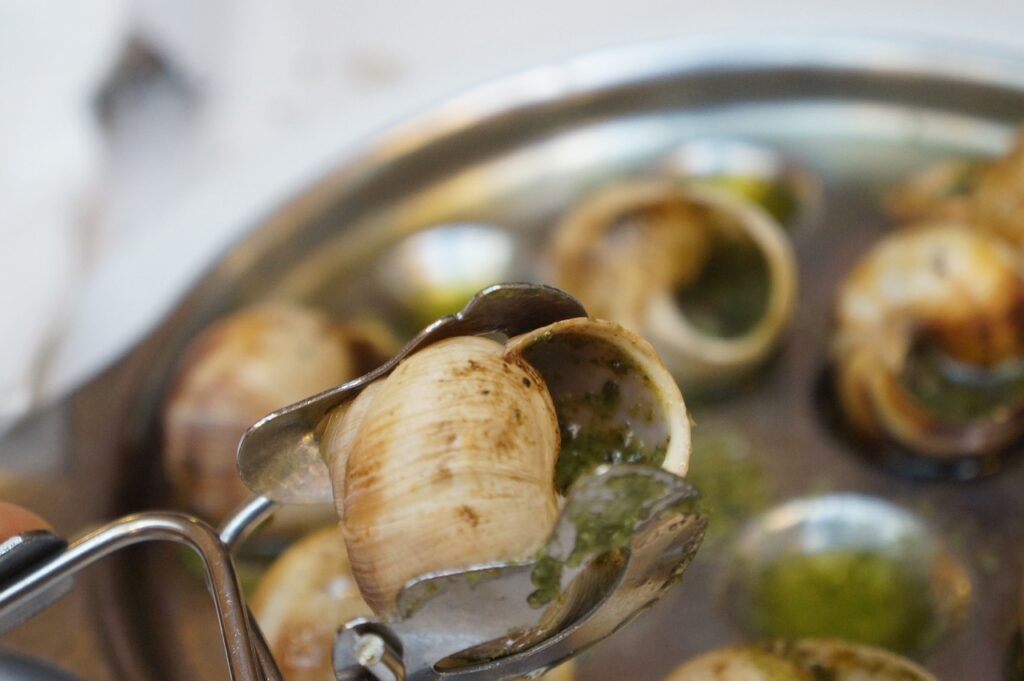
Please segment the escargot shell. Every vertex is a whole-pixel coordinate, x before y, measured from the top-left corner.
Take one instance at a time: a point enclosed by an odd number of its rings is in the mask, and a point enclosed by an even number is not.
[[[331,655],[335,633],[343,623],[357,616],[369,614],[371,609],[363,600],[353,578],[343,541],[336,527],[328,527],[314,531],[293,545],[274,562],[259,582],[251,603],[252,608],[269,647],[283,674],[290,681],[322,681],[333,676]]]
[[[244,309],[214,323],[191,344],[173,379],[163,410],[163,464],[177,495],[196,511],[210,519],[222,518],[250,494],[238,476],[235,457],[239,439],[248,427],[273,410],[353,378],[377,363],[381,354],[376,348],[383,343],[385,352],[391,350],[379,331],[364,332],[358,327],[337,327],[320,313],[296,305],[276,304]]]
[[[756,647],[732,647],[708,652],[683,664],[670,674],[664,681],[812,681],[814,677],[791,661]]]
[[[1006,414],[958,422],[941,419],[922,408],[901,381],[911,352],[917,344],[927,343],[951,359],[983,373],[1022,356],[1024,336],[1020,311],[1024,308],[1024,271],[1014,250],[998,237],[958,224],[933,224],[904,229],[883,239],[868,252],[845,279],[837,299],[834,363],[837,393],[844,413],[855,430],[872,437],[889,436],[918,452],[951,456],[986,452],[1003,446],[1017,437],[1024,426],[1019,418],[1006,418]]]
[[[887,201],[887,208],[891,216],[902,222],[937,221],[953,221],[1001,236],[1019,250],[1024,248],[1024,130],[1021,130],[1008,153],[999,158],[989,160],[971,159],[953,159],[942,161],[926,169],[891,192]]]
[[[475,564],[532,557],[548,538],[558,515],[558,499],[578,476],[602,463],[626,462],[656,464],[682,476],[689,456],[689,423],[679,389],[647,343],[615,323],[573,318],[502,343],[481,337],[459,337],[441,341],[408,356],[390,375],[368,386],[355,400],[331,413],[320,441],[321,452],[330,469],[337,508],[356,579],[368,604],[379,614],[393,614],[399,592],[409,580],[429,572]]]
[[[778,344],[794,310],[796,285],[795,257],[780,225],[762,209],[722,190],[662,178],[618,183],[589,197],[572,209],[557,225],[551,251],[554,283],[577,296],[594,316],[615,320],[649,339],[673,374],[687,387],[715,387],[744,376],[764,361]],[[716,313],[699,325],[683,300],[705,277],[719,275],[731,281],[733,275],[721,275],[725,253],[740,254],[751,263],[740,269],[743,276],[763,269],[763,281],[742,291],[743,305],[710,303]],[[732,313],[735,319],[712,321],[722,313]]]
[[[779,641],[757,646],[739,646],[720,649],[702,655],[678,667],[665,681],[813,681],[822,678],[838,681],[936,681],[933,676],[909,660],[877,648],[824,639],[804,639],[790,642]]]
[[[559,441],[554,408],[538,373],[526,363],[505,358],[503,344],[483,338],[461,337],[439,342],[410,356],[374,391],[361,393],[346,415],[362,415],[348,457],[333,460],[335,494],[343,499],[338,509],[354,572],[366,601],[378,612],[391,608],[402,584],[419,574],[468,564],[525,557],[539,549],[558,515],[552,482]],[[345,468],[342,481],[336,472],[343,461]]]
[[[651,345],[621,325],[598,319],[576,318],[561,321],[510,340],[507,351],[509,356],[522,357],[540,372],[554,400],[560,428],[561,451],[558,459],[556,480],[560,493],[566,490],[581,469],[595,466],[594,455],[599,457],[599,463],[642,463],[659,466],[679,476],[686,475],[690,449],[690,426],[682,394]]]
[[[346,622],[357,617],[371,614],[371,610],[361,597],[353,577],[342,537],[336,527],[327,527],[313,531],[291,546],[277,558],[260,580],[250,604],[269,647],[284,677],[289,681],[325,681],[333,677],[332,650],[336,632]],[[574,665],[569,661],[541,677],[546,681],[573,681]]]

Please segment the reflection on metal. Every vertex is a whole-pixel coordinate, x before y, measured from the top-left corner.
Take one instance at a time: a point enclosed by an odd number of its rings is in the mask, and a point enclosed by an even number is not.
[[[676,583],[699,548],[707,521],[691,510],[696,492],[681,479],[660,469],[630,466],[604,467],[575,483],[545,553],[565,563],[560,597],[543,611],[530,605],[535,561],[499,563],[423,575],[409,582],[399,599],[407,618],[389,626],[359,617],[340,630],[334,650],[338,679],[364,679],[368,673],[383,681],[440,678],[442,666],[445,678],[498,679],[549,669],[616,631]],[[151,540],[187,545],[201,557],[221,628],[230,676],[235,681],[281,681],[282,677],[262,635],[244,602],[230,553],[275,509],[271,501],[259,496],[242,507],[218,533],[198,519],[181,514],[155,512],[126,516],[66,546],[47,531],[20,534],[0,545],[0,631],[18,625],[52,600],[49,595],[55,586],[67,585],[78,571],[121,549]],[[600,514],[622,493],[621,482],[638,480],[656,486],[657,493],[638,501],[629,525],[616,528],[623,542],[573,563],[569,547],[579,547],[576,525],[585,514]]]
[[[822,209],[823,192],[820,180],[806,168],[777,150],[737,140],[704,138],[685,143],[661,159],[654,168],[662,173],[716,186],[762,207],[789,231],[808,226]]]
[[[936,643],[964,619],[972,594],[971,583],[962,564],[922,520],[891,502],[859,494],[837,493],[788,501],[764,513],[748,525],[735,544],[726,585],[727,605],[738,623],[753,636],[786,636],[785,632],[761,631],[758,616],[783,617],[779,612],[761,613],[763,605],[758,602],[759,580],[788,567],[792,580],[806,573],[791,571],[805,566],[815,578],[852,580],[856,577],[868,581],[881,593],[888,593],[903,584],[890,581],[898,576],[908,576],[919,589],[894,596],[899,602],[878,603],[876,594],[850,594],[867,603],[865,612],[842,613],[843,618],[869,617],[876,621],[903,621],[895,616],[905,604],[919,603],[924,606],[919,613],[927,621],[916,620],[905,641],[860,641],[877,645],[888,644],[902,652],[920,652]],[[791,605],[795,608],[837,609],[838,603],[809,602]],[[839,636],[832,632],[795,632],[793,636]],[[812,584],[800,593],[810,597],[819,595]],[[874,607],[892,609],[885,612],[873,612]]]
[[[694,508],[697,493],[680,478],[657,468],[624,465],[604,467],[574,482],[542,559],[489,564],[423,575],[408,582],[398,600],[405,614],[401,621],[386,623],[363,617],[344,624],[335,640],[334,662],[337,679],[352,680],[370,678],[378,681],[487,680],[532,675],[552,668],[611,635],[664,595],[680,579],[702,542],[706,521]],[[623,484],[649,486],[658,491],[637,501],[627,525],[621,518],[613,520],[621,545],[574,557],[586,539],[580,540],[584,518],[599,517],[622,502]],[[537,567],[545,559],[557,560],[562,566],[558,596],[541,608],[531,597],[538,590]]]
[[[575,299],[560,290],[546,286],[526,284],[498,284],[485,289],[471,299],[459,313],[440,318],[427,327],[390,360],[364,376],[276,411],[263,418],[245,433],[239,445],[238,464],[242,479],[251,490],[276,502],[298,504],[331,503],[333,498],[328,471],[321,458],[316,430],[327,412],[354,397],[368,384],[392,371],[403,358],[415,350],[440,340],[457,336],[496,333],[512,336],[567,318],[586,316],[586,312]]]
[[[230,675],[233,681],[255,681],[280,678],[272,659],[248,614],[228,548],[210,526],[199,520],[183,514],[153,512],[124,517],[82,537],[62,550],[38,551],[39,544],[53,545],[53,534],[37,531],[14,536],[0,547],[0,630],[16,626],[35,613],[34,603],[41,599],[47,605],[51,602],[49,596],[55,586],[67,584],[74,574],[95,562],[123,548],[150,541],[171,542],[189,547],[202,558],[220,626]],[[253,632],[261,649],[258,654],[253,642]]]
[[[516,243],[511,232],[493,226],[470,223],[455,223],[430,227],[406,237],[381,258],[378,264],[378,277],[389,296],[395,300],[414,324],[419,327],[443,316],[457,312],[479,291],[494,284],[509,281],[516,252]]]

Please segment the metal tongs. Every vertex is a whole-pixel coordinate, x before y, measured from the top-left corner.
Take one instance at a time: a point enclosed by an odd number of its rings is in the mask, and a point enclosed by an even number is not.
[[[572,485],[555,528],[544,550],[534,559],[478,565],[421,575],[407,583],[399,597],[400,616],[394,622],[362,617],[345,623],[337,632],[333,652],[334,674],[339,681],[493,680],[539,674],[609,636],[653,603],[680,578],[702,541],[706,520],[695,510],[696,492],[684,480],[662,470],[643,466],[603,466]],[[457,335],[503,334],[511,337],[562,319],[586,315],[577,301],[555,288],[525,284],[502,284],[483,290],[458,313],[432,323],[388,363],[360,378],[268,415],[247,431],[238,448],[240,476],[258,496],[242,507],[217,531],[199,519],[180,513],[152,512],[126,516],[70,543],[45,530],[22,533],[0,544],[0,633],[18,625],[70,590],[74,573],[123,547],[147,541],[167,541],[190,546],[201,557],[218,618],[231,678],[240,681],[283,678],[255,621],[246,607],[231,555],[278,504],[305,504],[331,501],[328,472],[319,455],[316,429],[324,415],[394,368],[403,357],[428,344]]]

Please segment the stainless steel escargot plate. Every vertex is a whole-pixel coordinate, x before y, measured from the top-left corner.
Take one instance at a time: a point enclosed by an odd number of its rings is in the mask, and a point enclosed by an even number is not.
[[[648,175],[673,152],[697,140],[736,140],[777,151],[819,181],[824,197],[811,225],[789,231],[801,282],[792,324],[777,353],[751,384],[715,403],[689,404],[696,420],[694,470],[714,436],[727,433],[744,447],[771,490],[768,505],[828,489],[863,493],[898,502],[920,514],[983,579],[976,580],[975,602],[959,632],[920,661],[947,681],[999,678],[1015,626],[1022,563],[1017,552],[1024,532],[1024,465],[1012,451],[1001,471],[978,484],[926,483],[901,477],[867,459],[864,448],[839,437],[822,408],[833,396],[816,388],[828,359],[835,294],[842,276],[891,227],[882,208],[885,191],[941,158],[1004,154],[1024,107],[1024,59],[942,41],[794,35],[693,38],[605,52],[542,67],[472,92],[376,138],[271,216],[252,216],[253,232],[217,261],[137,347],[55,410],[13,430],[0,444],[0,494],[30,506],[61,528],[76,528],[168,502],[160,458],[159,413],[174,366],[189,342],[213,319],[254,302],[281,299],[311,304],[342,320],[371,313],[400,328],[404,312],[377,278],[398,243],[435,225],[484,224],[507,234],[515,255],[497,281],[543,279],[530,265],[540,261],[557,219],[584,196],[614,182]],[[152,546],[129,561],[116,557],[95,566],[72,594],[3,639],[20,650],[60,660],[86,677],[206,681],[223,677],[221,643],[205,587],[169,552]],[[706,545],[678,588],[668,593],[641,621],[598,646],[577,665],[581,679],[659,681],[684,660],[739,638],[715,587],[724,565]],[[124,273],[120,279],[144,281],[144,273]]]

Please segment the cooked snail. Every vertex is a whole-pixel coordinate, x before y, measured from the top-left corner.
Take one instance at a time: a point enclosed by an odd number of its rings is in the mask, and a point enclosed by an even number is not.
[[[335,634],[343,624],[353,618],[370,614],[371,610],[360,595],[352,574],[344,544],[337,527],[327,527],[312,532],[294,544],[273,563],[261,579],[251,602],[251,606],[270,649],[286,681],[326,681],[334,679],[331,656]],[[571,661],[541,677],[547,681],[570,681],[574,677]]]
[[[276,560],[260,581],[251,603],[253,612],[284,677],[290,681],[325,681],[332,678],[331,654],[334,637],[339,626],[354,617],[369,614],[370,610],[361,597],[351,573],[344,545],[335,527],[327,527],[311,533],[292,546]]]
[[[690,444],[688,419],[680,391],[647,342],[614,323],[582,318],[561,321],[503,343],[483,337],[457,337],[435,343],[407,357],[388,375],[328,416],[320,447],[330,469],[337,508],[354,575],[365,599],[377,614],[394,613],[398,593],[409,579],[428,572],[488,562],[532,557],[547,539],[558,516],[559,496],[583,473],[602,463],[630,462],[658,465],[678,475],[685,474]]]
[[[777,345],[793,313],[796,289],[796,267],[791,247],[778,223],[760,208],[720,190],[660,178],[618,184],[598,192],[571,210],[557,226],[552,251],[553,278],[556,284],[577,296],[595,316],[612,319],[650,339],[670,370],[687,387],[712,387],[746,375],[765,360]]]
[[[711,651],[683,664],[667,677],[665,681],[814,681],[827,678],[831,681],[935,681],[933,676],[909,660],[877,648],[824,639],[806,639],[790,642],[775,642],[760,646],[738,646]]]
[[[1024,350],[1024,273],[1019,255],[1003,240],[982,231],[954,224],[933,224],[904,229],[881,240],[862,258],[847,277],[838,294],[834,348],[834,374],[840,405],[849,423],[859,434],[872,438],[888,437],[915,451],[944,458],[989,453],[1011,443],[1024,431],[1022,393],[1018,364]],[[940,372],[941,389],[930,388],[925,378],[933,382]],[[928,359],[940,369],[929,370]]]
[[[954,159],[941,162],[927,169],[892,192],[887,201],[887,209],[900,222],[928,219],[953,220],[991,231],[1002,236],[1019,249],[1024,247],[1024,133],[1020,133],[1009,153],[1003,157],[989,161],[966,159]]]
[[[220,320],[204,331],[191,345],[173,380],[163,411],[163,443],[164,465],[174,490],[190,507],[208,518],[222,518],[250,494],[238,476],[235,457],[238,441],[246,429],[263,416],[278,408],[357,376],[379,363],[382,345],[389,352],[388,341],[376,328],[338,327],[320,313],[294,305],[277,304],[247,309]]]

